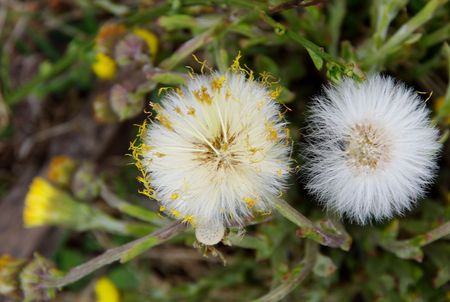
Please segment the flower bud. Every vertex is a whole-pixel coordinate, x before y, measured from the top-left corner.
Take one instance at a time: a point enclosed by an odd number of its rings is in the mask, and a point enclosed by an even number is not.
[[[77,164],[75,160],[68,156],[63,155],[59,155],[52,158],[50,162],[47,174],[48,175],[48,179],[54,183],[64,187],[68,186],[71,180],[72,176]]]
[[[20,274],[20,282],[22,290],[24,297],[23,302],[40,301],[48,301],[54,298],[55,294],[55,289],[41,287],[43,281],[53,277],[57,276],[59,273],[52,262],[37,254],[35,254],[34,259],[26,265]]]

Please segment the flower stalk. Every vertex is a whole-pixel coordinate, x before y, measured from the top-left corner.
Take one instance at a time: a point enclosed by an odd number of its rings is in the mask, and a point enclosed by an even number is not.
[[[121,199],[117,196],[103,183],[99,186],[101,187],[100,194],[101,196],[108,205],[130,216],[152,224],[159,224],[162,220],[161,215],[157,213],[135,205],[129,203]]]
[[[351,244],[351,237],[338,231],[330,222],[328,225],[327,229],[316,225],[306,217],[291,206],[285,201],[281,199],[276,199],[275,206],[279,213],[286,218],[301,228],[296,232],[299,236],[313,240],[323,245],[333,247],[338,247],[344,250],[348,251]]]
[[[105,252],[101,255],[94,258],[85,263],[78,266],[70,270],[68,273],[61,277],[56,277],[43,281],[40,286],[43,288],[60,288],[77,281],[102,267],[117,261],[123,263],[146,251],[152,247],[167,241],[184,230],[186,226],[178,221],[176,221],[148,235],[128,243],[122,246],[110,249]]]
[[[380,244],[384,249],[393,253],[398,257],[404,259],[413,259],[419,262],[423,261],[423,252],[421,248],[437,240],[445,237],[450,235],[450,220],[440,226],[427,232],[423,234],[418,235],[410,239],[404,240],[389,240],[381,241]]]

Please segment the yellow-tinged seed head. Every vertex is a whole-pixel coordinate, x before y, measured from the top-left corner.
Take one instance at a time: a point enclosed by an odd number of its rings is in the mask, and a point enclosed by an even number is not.
[[[159,104],[152,107],[157,114],[150,123],[145,126],[147,130],[139,136],[142,144],[152,145],[152,150],[144,151],[138,142],[131,144],[132,154],[136,161],[136,165],[142,174],[141,183],[152,187],[153,198],[159,202],[161,211],[181,221],[204,226],[214,225],[223,230],[226,226],[245,223],[259,211],[269,212],[272,207],[273,193],[281,191],[289,170],[291,144],[285,143],[284,121],[279,113],[278,106],[274,106],[273,93],[279,91],[272,82],[269,88],[269,75],[265,74],[265,84],[255,80],[252,71],[245,65],[241,66],[239,60],[240,54],[234,61],[229,72],[204,74],[208,67],[205,62],[193,57],[201,66],[201,76],[191,71],[191,78],[182,89],[175,89],[175,93],[167,91]]]
[[[111,280],[105,277],[103,277],[96,281],[95,286],[96,302],[119,302],[120,300],[120,294],[117,288]]]
[[[112,58],[105,54],[101,52],[100,52],[96,54],[96,55],[94,63],[92,65],[92,69],[98,78],[105,80],[107,80],[111,79],[115,77],[117,71],[117,67],[115,62]]]
[[[152,32],[148,30],[140,28],[134,28],[132,33],[139,37],[145,41],[150,51],[150,54],[153,61],[156,56],[158,49],[159,42],[157,36]]]

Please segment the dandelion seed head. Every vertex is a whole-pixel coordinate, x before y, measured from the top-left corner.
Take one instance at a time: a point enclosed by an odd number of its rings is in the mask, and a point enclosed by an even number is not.
[[[153,121],[145,126],[141,134],[142,146],[147,146],[146,151],[138,150],[137,158],[143,174],[142,181],[147,188],[148,195],[156,199],[161,205],[164,212],[176,218],[188,218],[192,223],[202,229],[207,228],[219,230],[231,225],[243,225],[246,221],[251,219],[255,211],[267,211],[272,208],[273,200],[285,187],[286,179],[289,174],[289,161],[290,147],[286,133],[286,123],[280,115],[280,107],[271,96],[271,91],[268,86],[252,78],[246,77],[242,70],[225,73],[212,73],[208,75],[196,75],[181,88],[166,93],[159,104],[152,105],[155,112]]]
[[[350,79],[346,79],[338,85],[325,88],[324,93],[314,99],[310,111],[307,143],[305,152],[307,160],[304,169],[307,176],[307,188],[314,193],[325,207],[347,216],[352,220],[362,224],[366,223],[372,219],[379,220],[390,218],[397,214],[402,214],[413,206],[416,200],[421,197],[432,180],[436,169],[436,159],[440,146],[438,142],[438,131],[431,126],[428,109],[418,95],[411,89],[389,77],[374,75],[361,83],[357,83]]]

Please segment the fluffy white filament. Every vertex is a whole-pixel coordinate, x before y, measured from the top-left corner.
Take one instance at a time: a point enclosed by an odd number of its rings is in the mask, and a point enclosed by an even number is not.
[[[436,157],[440,147],[438,140],[438,131],[430,125],[429,114],[424,102],[413,90],[389,77],[374,75],[362,83],[358,83],[348,78],[338,85],[325,88],[323,95],[316,97],[313,101],[309,118],[309,132],[307,140],[305,170],[308,177],[307,188],[316,195],[324,206],[339,213],[344,214],[354,221],[363,224],[372,219],[380,220],[400,214],[411,208],[416,200],[423,195],[426,188],[432,180],[436,166]]]
[[[280,114],[278,104],[271,98],[269,90],[257,81],[246,79],[243,73],[231,73],[224,74],[213,74],[206,76],[197,76],[191,80],[180,90],[169,93],[162,99],[161,104],[153,106],[156,112],[155,122],[150,124],[142,139],[148,150],[143,153],[143,166],[150,178],[151,187],[155,190],[157,198],[170,215],[192,219],[203,230],[209,226],[213,229],[220,229],[231,224],[241,224],[256,211],[270,210],[273,205],[273,199],[283,190],[288,173],[290,147],[286,139],[285,123]]]

